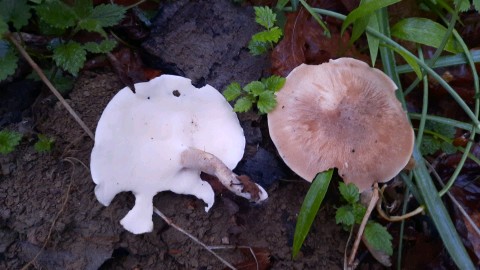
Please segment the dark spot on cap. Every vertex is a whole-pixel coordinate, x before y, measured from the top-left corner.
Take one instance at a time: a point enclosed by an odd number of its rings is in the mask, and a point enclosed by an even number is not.
[[[176,97],[179,97],[180,95],[180,94],[179,90],[175,90],[171,93]]]

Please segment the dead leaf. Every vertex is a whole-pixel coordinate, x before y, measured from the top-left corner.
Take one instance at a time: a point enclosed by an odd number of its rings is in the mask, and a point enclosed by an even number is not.
[[[392,264],[390,258],[390,256],[384,252],[383,251],[374,249],[368,242],[364,236],[362,234],[362,241],[369,251],[370,253],[378,262],[387,267],[390,267]]]
[[[340,57],[347,56],[353,57],[361,60],[368,61],[368,57],[359,53],[355,47],[347,45],[351,36],[346,31],[343,36],[340,33],[341,22],[331,18],[327,18],[326,21],[331,34],[330,38],[325,35],[323,29],[313,17],[309,13],[309,12],[301,6],[297,12],[287,14],[287,18],[282,41],[276,46],[271,55],[272,69],[272,73],[282,76],[287,76],[294,68],[303,63],[310,64],[320,64],[329,60]],[[323,0],[317,5],[325,5]]]
[[[237,178],[241,183],[243,186],[242,192],[251,194],[253,200],[258,201],[258,200],[260,197],[260,192],[261,192],[257,185],[252,181],[251,181],[250,177],[249,177],[245,175],[239,175],[241,176],[237,176]]]
[[[249,248],[242,248],[241,250],[246,258],[245,260],[241,262],[234,265],[238,270],[266,270],[272,268],[271,253],[268,248],[253,247]]]

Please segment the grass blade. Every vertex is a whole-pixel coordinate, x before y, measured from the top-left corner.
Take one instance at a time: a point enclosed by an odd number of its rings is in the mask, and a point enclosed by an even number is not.
[[[304,241],[309,231],[327,191],[333,174],[333,169],[317,174],[313,182],[305,197],[299,213],[298,219],[296,225],[294,236],[293,249],[292,253],[294,258],[297,256]]]

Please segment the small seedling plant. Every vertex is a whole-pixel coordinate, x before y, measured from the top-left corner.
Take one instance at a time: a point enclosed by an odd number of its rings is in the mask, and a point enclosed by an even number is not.
[[[281,89],[285,83],[285,78],[274,75],[267,78],[264,78],[259,81],[253,81],[249,83],[242,88],[240,84],[236,82],[232,82],[223,92],[224,97],[229,101],[233,101],[236,100],[233,110],[236,112],[246,112],[252,109],[253,105],[256,104],[258,110],[261,114],[265,114],[274,109],[277,104],[275,97],[275,93]]]
[[[0,81],[4,80],[15,72],[19,59],[18,54],[11,42],[12,38],[19,39],[26,51],[40,63],[55,86],[61,91],[70,89],[72,85],[65,82],[72,76],[76,76],[85,63],[88,54],[99,54],[111,52],[116,47],[116,41],[108,36],[106,28],[117,25],[123,18],[127,8],[114,4],[102,4],[94,6],[92,0],[62,1],[54,1],[0,0]],[[49,41],[45,48],[28,47],[22,35],[18,34],[14,38],[13,33],[21,32],[38,35]],[[78,38],[81,33],[94,33],[88,42],[80,42]],[[65,72],[57,72],[60,70]]]
[[[337,209],[335,217],[336,223],[341,225],[347,231],[351,231],[355,226],[360,224],[366,212],[366,208],[360,202],[360,194],[358,189],[353,183],[346,184],[340,181],[338,189],[345,203]],[[367,241],[369,246],[377,251],[380,251],[390,256],[393,254],[392,241],[392,237],[384,226],[374,221],[370,220],[366,226],[363,234],[365,241]]]
[[[268,7],[254,7],[255,13],[255,21],[266,30],[264,30],[253,35],[248,45],[249,50],[252,55],[260,55],[265,53],[269,50],[273,49],[274,45],[279,41],[283,34],[282,29],[276,25],[277,19],[277,15]]]

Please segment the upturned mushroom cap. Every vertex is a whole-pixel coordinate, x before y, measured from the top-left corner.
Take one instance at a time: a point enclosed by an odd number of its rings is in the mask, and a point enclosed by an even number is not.
[[[208,85],[198,89],[192,85],[190,79],[169,75],[163,75],[148,82],[135,84],[136,95],[128,88],[121,89],[106,107],[98,123],[95,136],[95,144],[91,156],[91,172],[93,180],[96,184],[95,193],[98,200],[107,207],[116,194],[123,191],[132,191],[136,198],[135,205],[120,222],[128,230],[134,233],[142,233],[151,231],[153,227],[152,218],[153,208],[152,199],[159,192],[169,190],[179,194],[191,194],[207,203],[206,212],[214,203],[214,193],[210,185],[199,178],[200,170],[184,168],[181,163],[181,153],[191,147],[205,151],[218,157],[229,169],[233,169],[241,159],[244,153],[245,139],[237,117],[228,103],[216,89]]]
[[[408,162],[413,150],[414,132],[400,103],[395,96],[396,86],[390,78],[380,71],[370,67],[364,62],[350,58],[342,58],[319,65],[300,65],[288,75],[285,85],[277,94],[278,105],[268,116],[269,131],[272,139],[285,163],[296,173],[307,181],[312,181],[317,173],[336,167],[339,174],[346,183],[353,183],[362,191],[371,187],[374,182],[386,182],[398,174]]]

